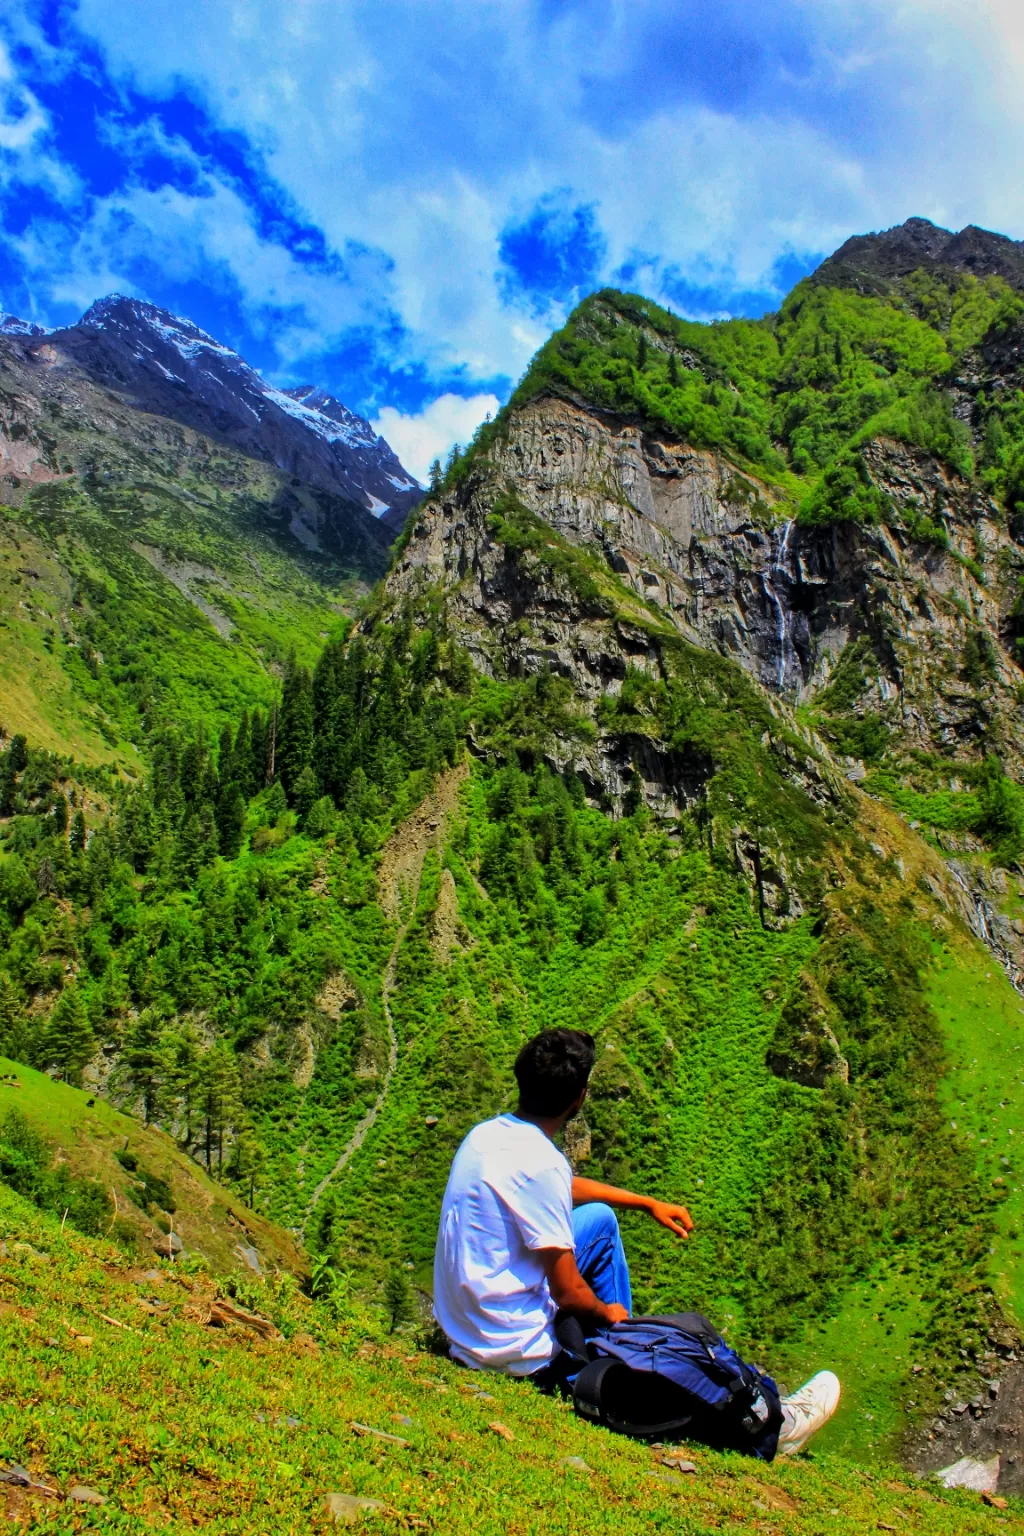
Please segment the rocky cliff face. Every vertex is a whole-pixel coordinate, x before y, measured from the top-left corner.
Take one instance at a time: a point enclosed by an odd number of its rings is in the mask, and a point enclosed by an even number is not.
[[[1007,621],[1023,554],[991,499],[930,456],[891,440],[872,442],[862,452],[866,471],[891,508],[884,523],[866,527],[843,521],[817,526],[794,521],[770,489],[717,454],[646,434],[637,426],[563,399],[544,396],[509,416],[506,433],[465,479],[423,506],[384,590],[392,606],[425,589],[442,590],[451,624],[479,666],[497,676],[561,675],[597,728],[590,742],[574,739],[548,749],[556,767],[571,761],[597,794],[621,805],[636,786],[654,813],[671,818],[699,800],[713,765],[674,750],[650,728],[627,736],[602,730],[602,701],[619,696],[629,675],[665,676],[664,633],[735,662],[750,676],[775,721],[763,738],[784,775],[832,815],[844,804],[843,779],[863,780],[866,765],[806,728],[804,709],[818,722],[840,707],[850,721],[877,719],[893,753],[926,753],[955,766],[995,750],[1018,772],[1024,763],[1024,730],[1019,703],[1024,680],[1008,646]],[[970,836],[949,839],[949,874],[931,875],[932,896],[989,946],[1018,988],[1024,986],[1024,926],[1001,911],[1021,894],[1019,876],[994,874],[972,857]],[[769,856],[738,815],[730,834],[736,860],[759,888],[768,922],[799,913],[781,845]],[[554,538],[553,551],[528,547],[508,529],[518,507]],[[559,568],[558,548],[580,550],[593,581]]]
[[[651,437],[636,427],[560,399],[545,398],[515,413],[479,484],[426,507],[391,584],[396,590],[415,576],[456,588],[452,598],[470,630],[516,652],[524,667],[548,659],[588,697],[614,686],[636,650],[622,642],[618,663],[594,648],[586,624],[556,613],[549,593],[532,612],[526,595],[509,590],[502,546],[488,532],[487,513],[496,496],[509,489],[551,529],[601,562],[646,609],[654,608],[688,640],[734,659],[763,687],[793,704],[810,703],[827,691],[846,648],[861,643],[872,659],[850,708],[876,712],[907,746],[928,752],[981,752],[997,745],[1016,765],[1024,761],[1024,738],[1017,702],[1023,678],[1004,643],[1015,572],[1024,559],[993,502],[932,458],[898,443],[873,442],[863,454],[871,477],[892,503],[889,525],[865,528],[848,521],[808,527],[787,516],[770,489],[714,453]],[[976,653],[976,664],[966,676],[964,657]]]

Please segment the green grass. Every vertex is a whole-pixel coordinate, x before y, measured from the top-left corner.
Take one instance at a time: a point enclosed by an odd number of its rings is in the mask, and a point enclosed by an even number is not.
[[[117,1213],[132,1251],[148,1262],[152,1234],[158,1236],[165,1213],[140,1210],[131,1175],[115,1155],[127,1151],[136,1157],[141,1167],[167,1181],[175,1201],[174,1223],[188,1250],[201,1254],[216,1274],[247,1273],[235,1250],[244,1227],[267,1262],[301,1273],[305,1258],[283,1231],[244,1206],[237,1194],[214,1181],[164,1133],[114,1109],[106,1100],[54,1080],[0,1055],[0,1103],[0,1125],[9,1111],[17,1111],[51,1146],[73,1175],[91,1178],[117,1194]],[[110,1213],[112,1224],[116,1214],[112,1201]]]
[[[652,1450],[596,1430],[524,1384],[472,1375],[417,1348],[408,1334],[390,1337],[369,1312],[341,1321],[281,1286],[249,1287],[244,1302],[275,1318],[285,1334],[277,1343],[202,1325],[212,1286],[159,1264],[159,1279],[146,1278],[114,1249],[75,1237],[0,1187],[0,1338],[6,1386],[0,1405],[0,1461],[19,1463],[61,1494],[76,1484],[94,1488],[108,1501],[100,1507],[32,1497],[0,1484],[8,1513],[40,1531],[113,1533],[202,1528],[224,1535],[272,1536],[332,1529],[322,1503],[332,1491],[379,1500],[384,1507],[360,1518],[366,1531],[434,1530],[483,1536],[669,1532],[692,1536],[720,1529],[769,1530],[784,1525],[789,1536],[851,1536],[882,1525],[926,1536],[954,1536],[1016,1528],[1024,1511],[1015,1499],[1004,1516],[972,1494],[948,1492],[885,1469],[870,1474],[825,1451],[768,1466],[687,1446],[697,1474],[665,1483]],[[353,1433],[353,1421],[402,1437],[404,1447]],[[156,1300],[159,1314],[140,1308],[139,1298]],[[507,1440],[488,1427],[496,1421],[511,1431]],[[587,1472],[567,1465],[569,1456],[583,1459]]]
[[[956,937],[936,955],[929,991],[948,1043],[951,1067],[942,1084],[943,1102],[950,1121],[986,1185],[1000,1196],[996,1209],[990,1268],[992,1283],[1019,1326],[1024,1326],[1024,1267],[1021,1248],[1024,1233],[1024,1004],[994,959],[962,939]]]
[[[276,486],[267,468],[242,460],[229,493],[196,473],[182,483],[153,474],[149,483],[130,479],[113,490],[91,493],[77,481],[36,488],[19,507],[0,508],[0,724],[9,732],[23,731],[32,742],[89,763],[114,760],[137,771],[150,732],[159,725],[205,726],[213,733],[257,702],[265,706],[278,695],[280,670],[291,653],[310,664],[364,591],[357,573],[335,558],[310,555],[275,524],[271,506]],[[372,577],[383,568],[382,550],[366,567]]]

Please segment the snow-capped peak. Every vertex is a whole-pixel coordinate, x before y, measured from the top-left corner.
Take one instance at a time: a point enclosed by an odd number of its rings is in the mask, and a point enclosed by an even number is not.
[[[220,343],[192,322],[141,300],[115,294],[95,302],[78,323],[84,328],[107,330],[128,330],[142,324],[166,341],[184,358],[191,361],[200,354],[206,352],[241,361],[236,352]]]
[[[15,336],[39,336],[50,334],[50,329],[21,319],[15,315],[0,311],[0,334]]]
[[[310,384],[280,390],[269,383],[233,349],[221,343],[191,321],[138,298],[114,294],[95,302],[77,325],[63,334],[72,353],[124,388],[127,383],[135,402],[145,409],[178,418],[201,429],[216,421],[216,430],[309,483],[348,497],[378,518],[388,512],[403,513],[418,501],[423,489],[408,475],[388,444],[375,433],[371,425],[326,390]]]

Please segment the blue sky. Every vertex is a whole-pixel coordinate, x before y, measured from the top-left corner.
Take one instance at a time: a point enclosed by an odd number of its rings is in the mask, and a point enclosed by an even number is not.
[[[922,214],[955,229],[970,221],[1024,237],[1024,190],[1017,164],[1023,119],[1024,23],[1016,0],[663,0],[154,0],[6,0],[0,19],[0,306],[50,325],[72,322],[96,298],[114,290],[136,294],[190,317],[235,347],[277,383],[321,382],[376,422],[416,473],[504,398],[537,346],[584,293],[609,282],[638,289],[695,318],[763,313],[845,236]]]

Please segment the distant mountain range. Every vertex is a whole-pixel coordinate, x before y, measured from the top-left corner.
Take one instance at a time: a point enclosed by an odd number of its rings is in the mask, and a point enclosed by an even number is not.
[[[266,382],[242,357],[188,320],[140,300],[113,294],[95,303],[75,326],[51,331],[8,314],[0,314],[0,334],[26,339],[43,338],[92,381],[116,392],[126,404],[175,421],[227,442],[247,455],[269,462],[303,484],[339,496],[365,509],[395,533],[421,498],[424,491],[370,424],[324,390],[311,384],[281,391]]]

